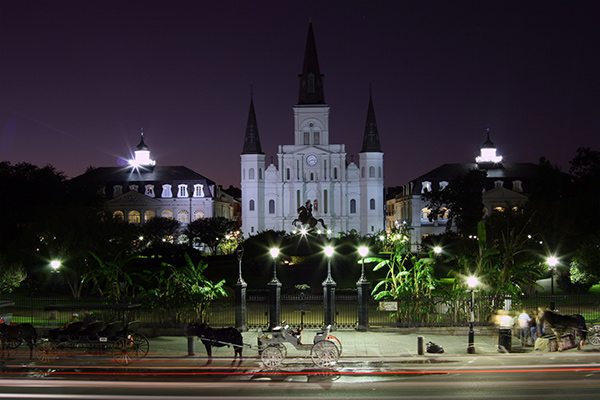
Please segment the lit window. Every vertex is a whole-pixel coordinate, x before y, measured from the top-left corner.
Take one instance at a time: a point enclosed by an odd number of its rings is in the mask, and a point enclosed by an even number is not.
[[[151,197],[155,197],[154,189],[154,185],[148,184],[146,185],[145,186],[145,195]]]
[[[154,218],[155,216],[155,212],[151,210],[148,210],[144,212],[144,221],[146,222]]]
[[[351,214],[355,214],[356,212],[356,201],[355,199],[351,199],[350,202],[350,212]]]
[[[275,212],[275,202],[272,198],[268,203],[268,208],[269,214],[274,214]]]
[[[121,211],[116,211],[114,212],[113,213],[113,219],[117,221],[124,221],[124,213]]]
[[[440,219],[445,220],[447,220],[449,215],[449,210],[446,208],[441,208],[440,211]]]
[[[439,190],[443,190],[448,186],[448,182],[446,181],[440,181],[439,184]]]
[[[185,210],[180,210],[177,214],[177,219],[180,223],[184,223],[185,224],[189,223],[189,212]]]
[[[122,193],[122,185],[114,185],[113,188],[113,197],[120,196]]]
[[[429,219],[429,215],[431,214],[431,210],[428,208],[423,208],[421,211],[421,220],[426,221],[430,220]]]
[[[188,186],[185,184],[179,184],[178,187],[178,192],[177,197],[188,197]]]
[[[201,219],[205,217],[205,213],[203,211],[199,210],[196,210],[193,215],[193,219],[196,220]]]
[[[255,204],[254,200],[250,200],[249,203],[249,211],[254,211],[255,209]]]
[[[503,207],[497,206],[499,207],[496,207],[493,209],[494,211],[499,212],[501,213],[505,211],[505,208]]]
[[[162,195],[161,197],[165,198],[169,198],[173,197],[172,194],[171,189],[171,185],[169,184],[165,184],[163,185],[162,186]]]
[[[370,199],[369,204],[370,211],[371,210],[375,210],[376,208],[376,204],[375,199]]]
[[[254,177],[255,173],[253,168],[250,168],[249,171],[249,180],[253,180],[255,179]]]
[[[136,192],[138,191],[138,187],[140,186],[136,185],[129,185],[129,191],[133,191]]]
[[[204,197],[203,185],[201,184],[194,184],[194,192],[193,197]]]
[[[137,224],[141,223],[141,215],[139,211],[137,211],[133,210],[128,213],[128,222],[132,224]]]
[[[521,192],[523,191],[522,186],[522,181],[518,180],[514,180],[516,181],[513,181],[513,191],[517,192]]]
[[[172,219],[173,217],[173,213],[172,211],[167,209],[168,210],[163,210],[161,213],[161,217],[163,218],[167,218]]]
[[[429,181],[424,181],[423,180],[422,185],[421,193],[430,192],[432,191],[431,186],[431,182]]]
[[[375,176],[375,168],[374,166],[370,166],[369,169],[369,178],[374,178]]]

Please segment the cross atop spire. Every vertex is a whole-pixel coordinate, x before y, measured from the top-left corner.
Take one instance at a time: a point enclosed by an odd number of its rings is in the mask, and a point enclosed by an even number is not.
[[[242,154],[264,154],[262,151],[259,134],[255,112],[253,101],[253,95],[251,92],[251,97],[250,106],[247,123]]]
[[[320,72],[314,35],[312,22],[309,22],[309,26],[304,57],[304,61],[302,73],[299,75],[300,81],[299,99],[297,104],[301,105],[320,104],[325,104],[323,85],[323,76]]]
[[[140,128],[140,136],[141,136],[139,144],[136,147],[137,150],[149,150],[148,146],[145,144],[144,139],[144,133],[143,128]]]
[[[375,115],[374,108],[372,100],[371,88],[369,88],[369,101],[366,122],[364,133],[362,146],[361,153],[368,152],[381,152],[381,148],[380,144],[379,137]]]
[[[493,142],[491,141],[490,136],[490,127],[486,128],[486,141],[483,143],[482,148],[495,148],[495,146]]]

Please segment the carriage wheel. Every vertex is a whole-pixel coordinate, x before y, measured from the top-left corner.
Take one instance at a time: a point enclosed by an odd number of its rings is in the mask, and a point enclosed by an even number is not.
[[[144,358],[148,354],[149,348],[149,340],[143,335],[135,333],[129,336],[129,340],[133,341],[133,348],[135,353],[134,355],[139,358]]]
[[[311,352],[311,357],[314,364],[322,368],[330,368],[334,366],[337,362],[339,358],[340,353],[338,348],[334,342],[329,340],[322,340],[313,345]]]
[[[284,357],[284,354],[279,346],[284,346],[280,344],[278,345],[271,345],[263,349],[261,355],[261,360],[266,368],[272,369],[280,366]]]
[[[58,358],[58,352],[56,344],[52,342],[48,341],[44,341],[37,344],[36,349],[36,355],[38,359],[42,362],[48,362],[54,360]]]
[[[589,336],[588,335],[588,339],[589,343],[595,346],[599,346],[600,344],[600,335],[598,334],[593,334]]]
[[[328,337],[327,335],[327,339],[333,342],[336,346],[338,348],[339,354],[341,357],[342,351],[342,345],[341,341],[337,337],[333,335],[329,335]]]
[[[113,361],[117,363],[127,365],[135,355],[135,351],[133,341],[127,338],[119,338],[113,345]]]

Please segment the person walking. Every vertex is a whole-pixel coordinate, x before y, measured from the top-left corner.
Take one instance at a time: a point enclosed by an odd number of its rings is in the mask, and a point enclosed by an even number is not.
[[[519,337],[521,341],[521,346],[523,347],[527,345],[528,340],[530,336],[530,324],[532,319],[526,311],[527,310],[522,310],[522,312],[518,315],[517,320],[518,325],[519,329]]]

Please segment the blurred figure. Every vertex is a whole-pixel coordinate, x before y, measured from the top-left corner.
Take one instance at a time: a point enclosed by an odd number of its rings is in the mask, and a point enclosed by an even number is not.
[[[530,324],[532,319],[526,311],[527,310],[522,310],[522,312],[518,315],[517,320],[519,331],[519,336],[521,343],[522,348],[527,345],[529,340],[530,332]]]

